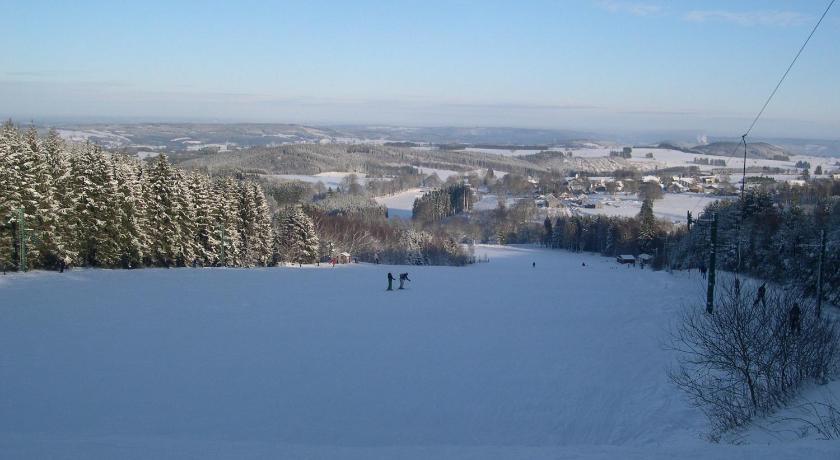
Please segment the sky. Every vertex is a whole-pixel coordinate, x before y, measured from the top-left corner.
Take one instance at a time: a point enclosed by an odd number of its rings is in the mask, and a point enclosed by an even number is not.
[[[825,8],[829,0],[654,1],[585,0],[575,1],[272,1],[75,1],[1,0],[0,41],[5,46],[0,64],[0,116],[22,120],[279,122],[313,124],[372,124],[422,126],[495,126],[569,129],[599,132],[690,130],[718,136],[737,135],[745,131]],[[764,136],[840,138],[840,3],[831,10],[753,133]]]

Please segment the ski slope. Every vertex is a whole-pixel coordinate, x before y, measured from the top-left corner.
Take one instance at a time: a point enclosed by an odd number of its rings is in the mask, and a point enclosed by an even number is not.
[[[428,191],[426,188],[412,188],[391,195],[376,197],[375,201],[381,205],[384,205],[388,210],[388,214],[389,218],[393,218],[412,219],[414,201]]]
[[[0,458],[116,458],[493,459],[840,458],[840,443],[802,440],[748,442],[744,445],[710,444],[701,438],[706,422],[667,381],[665,370],[671,356],[661,346],[670,317],[685,304],[703,296],[703,286],[696,277],[620,267],[608,258],[540,249],[479,247],[491,262],[467,267],[395,267],[360,264],[329,268],[85,270],[0,276]],[[413,281],[405,291],[385,292],[385,274],[408,271]]]

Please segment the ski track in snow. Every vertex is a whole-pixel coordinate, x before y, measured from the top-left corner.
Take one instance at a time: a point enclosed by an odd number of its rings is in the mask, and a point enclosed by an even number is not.
[[[665,370],[671,355],[660,346],[673,313],[705,292],[697,274],[653,272],[619,266],[609,258],[529,248],[478,246],[477,255],[489,254],[490,263],[464,267],[398,267],[361,264],[329,268],[73,270],[64,274],[41,272],[0,276],[0,458],[247,458],[378,459],[413,458],[527,459],[550,458],[835,458],[840,455],[838,442],[809,441],[716,445],[701,440],[706,421],[668,381]],[[405,291],[385,292],[385,273],[409,271],[413,281]]]

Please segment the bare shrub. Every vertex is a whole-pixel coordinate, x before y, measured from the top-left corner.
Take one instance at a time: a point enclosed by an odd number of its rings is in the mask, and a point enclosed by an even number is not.
[[[669,371],[671,380],[688,395],[692,404],[701,409],[710,420],[713,435],[745,424],[755,416],[767,414],[784,405],[795,395],[803,383],[809,380],[824,382],[833,374],[838,354],[838,332],[833,320],[816,317],[814,303],[798,294],[768,289],[763,302],[758,300],[757,290],[732,283],[722,286],[713,314],[708,314],[700,303],[685,310],[673,328],[669,348],[677,353],[676,363]],[[799,325],[792,324],[790,313],[795,304],[800,307]]]
[[[814,431],[822,440],[833,440],[840,439],[840,409],[838,409],[834,402],[815,402],[809,401],[792,408],[803,415],[796,417],[780,417],[774,420],[773,423],[793,422],[797,422],[801,424],[804,429],[803,433]]]

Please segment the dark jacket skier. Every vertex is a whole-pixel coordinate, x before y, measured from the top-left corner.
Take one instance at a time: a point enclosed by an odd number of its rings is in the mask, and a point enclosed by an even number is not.
[[[400,286],[399,284],[399,289],[404,289],[404,282],[407,281],[411,281],[408,277],[408,273],[403,273],[399,275],[399,280]]]
[[[800,322],[801,310],[798,303],[794,303],[793,307],[789,310],[789,318],[791,333],[799,334],[800,330]]]
[[[389,272],[387,276],[388,283],[388,287],[387,289],[388,291],[392,291],[393,289],[392,284],[394,279],[395,279],[393,275]]]
[[[758,288],[756,298],[754,302],[754,306],[761,302],[764,307],[766,307],[765,295],[766,293],[766,283],[764,283]]]
[[[707,269],[707,268],[704,262],[701,262],[699,265],[699,270],[703,279],[706,279]]]

